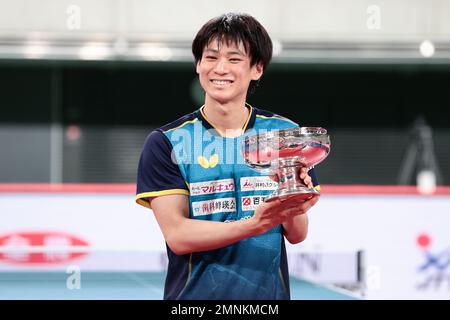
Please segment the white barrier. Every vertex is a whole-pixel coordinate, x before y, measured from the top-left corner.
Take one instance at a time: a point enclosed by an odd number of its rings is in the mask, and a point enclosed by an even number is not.
[[[317,205],[309,213],[310,221],[308,238],[299,247],[288,246],[289,251],[303,250],[333,252],[362,250],[364,254],[366,293],[368,299],[450,299],[450,196],[435,196],[429,197],[408,195],[404,196],[323,196]]]
[[[323,195],[320,201],[310,212],[310,228],[307,240],[298,245],[287,245],[289,255],[299,252],[332,253],[364,251],[364,270],[360,270],[342,262],[328,256],[329,263],[316,263],[312,269],[305,264],[302,270],[304,277],[318,281],[337,281],[339,277],[347,279],[362,271],[368,299],[450,299],[450,196],[425,197],[414,195],[400,196],[379,195],[365,196]],[[165,263],[164,257],[165,243],[155,219],[150,210],[136,205],[132,194],[22,193],[0,193],[0,270],[26,271],[31,270],[57,270],[72,264],[79,265],[86,270],[106,269],[116,270],[160,270]],[[60,248],[50,253],[38,252],[50,246]],[[299,268],[292,260],[291,269]],[[120,252],[128,252],[121,256]]]

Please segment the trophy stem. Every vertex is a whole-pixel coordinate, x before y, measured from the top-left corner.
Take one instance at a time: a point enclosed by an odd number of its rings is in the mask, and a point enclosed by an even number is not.
[[[301,168],[305,167],[305,159],[302,157],[290,157],[288,158],[278,159],[276,166],[278,169],[276,173],[279,179],[279,184],[278,188],[275,192],[265,199],[266,202],[274,200],[280,198],[282,199],[292,195],[296,195],[296,197],[301,197],[308,201],[311,197],[316,194],[320,194],[317,190],[313,188],[309,188],[305,185],[300,177]]]

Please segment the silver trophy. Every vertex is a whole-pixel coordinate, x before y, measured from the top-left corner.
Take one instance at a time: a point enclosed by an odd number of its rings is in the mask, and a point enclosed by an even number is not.
[[[316,165],[325,159],[328,155],[330,151],[330,138],[325,129],[318,127],[301,127],[291,129],[271,131],[261,134],[246,137],[242,144],[242,151],[244,159],[247,165],[265,174],[277,175],[279,180],[278,189],[273,192],[265,201],[271,201],[278,198],[284,198],[293,195],[302,195],[305,200],[310,198],[316,194],[321,194],[316,189],[307,187],[302,181],[299,176],[299,172],[302,167],[310,168]]]

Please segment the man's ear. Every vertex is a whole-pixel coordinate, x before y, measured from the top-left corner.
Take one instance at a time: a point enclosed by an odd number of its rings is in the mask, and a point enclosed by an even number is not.
[[[200,61],[202,60],[199,60],[196,64],[196,73],[199,74],[199,69]]]
[[[256,81],[260,79],[263,73],[263,65],[260,63],[258,63],[252,67],[252,80],[254,80]]]

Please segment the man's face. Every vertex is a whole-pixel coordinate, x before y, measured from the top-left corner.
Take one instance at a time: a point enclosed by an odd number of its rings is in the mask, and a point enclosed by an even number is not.
[[[250,67],[250,58],[246,52],[244,46],[230,43],[229,46],[224,40],[219,44],[217,40],[212,40],[205,48],[201,59],[197,65],[196,70],[199,75],[201,85],[209,97],[221,103],[236,102],[246,98],[247,91],[251,80],[258,80],[261,76],[263,71],[262,66],[258,64]]]

